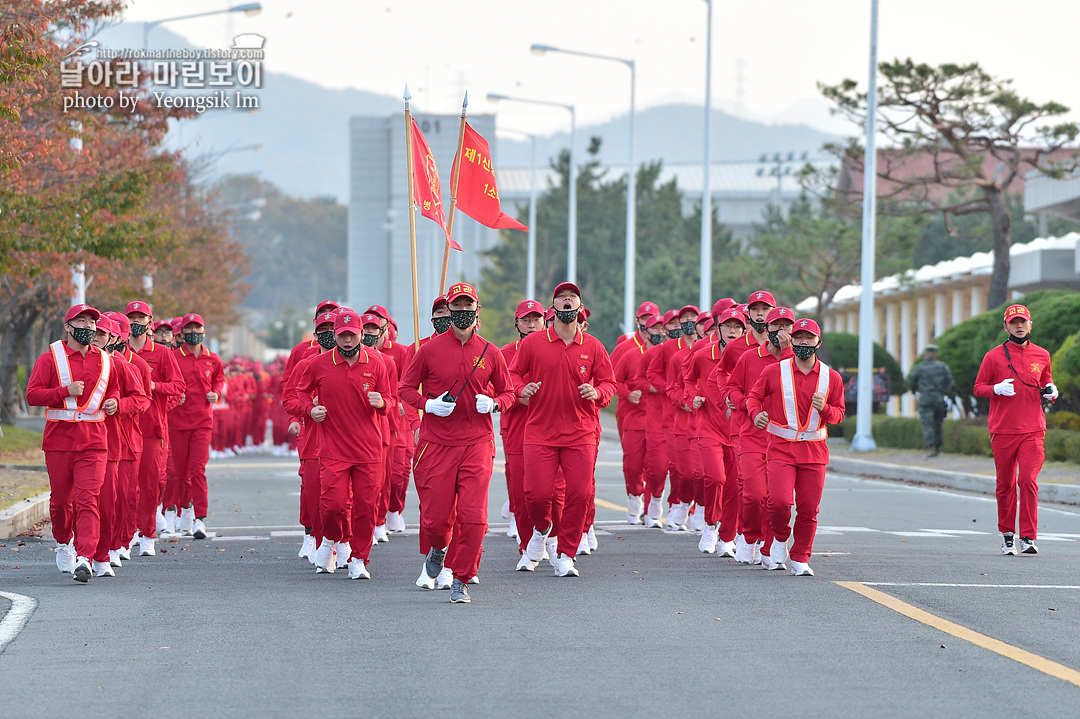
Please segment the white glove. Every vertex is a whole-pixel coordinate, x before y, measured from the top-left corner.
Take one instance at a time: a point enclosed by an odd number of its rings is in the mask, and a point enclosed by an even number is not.
[[[456,403],[452,402],[446,402],[439,398],[428,399],[425,404],[425,412],[433,414],[440,417],[445,417],[451,414],[456,407]]]
[[[1056,401],[1059,395],[1058,389],[1057,389],[1055,384],[1049,383],[1046,387],[1046,389],[1051,389],[1051,394],[1047,395],[1051,401]]]
[[[494,410],[495,404],[493,398],[482,394],[476,394],[476,409],[479,414],[489,414]]]
[[[995,394],[1003,396],[1015,396],[1015,390],[1013,386],[1014,379],[1010,378],[998,383],[994,385],[993,389]]]

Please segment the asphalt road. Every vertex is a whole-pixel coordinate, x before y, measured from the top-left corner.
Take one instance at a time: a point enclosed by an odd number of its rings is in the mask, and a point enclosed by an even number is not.
[[[409,497],[410,534],[374,549],[370,581],[349,581],[343,572],[318,576],[298,557],[298,484],[294,462],[264,458],[211,464],[211,540],[159,543],[160,556],[127,562],[117,577],[79,585],[55,569],[51,540],[7,540],[0,550],[0,591],[38,601],[26,625],[0,654],[0,717],[291,716],[516,716],[520,717],[639,716],[648,714],[867,717],[1062,717],[1080,714],[1080,646],[1080,514],[1047,505],[1040,513],[1039,556],[1000,557],[994,502],[988,498],[829,475],[810,579],[750,568],[697,552],[697,538],[626,526],[623,511],[598,507],[599,551],[578,561],[581,579],[555,579],[546,563],[533,574],[513,572],[517,553],[498,512],[506,493],[501,471],[492,478],[490,533],[471,605],[450,605],[447,592],[425,592],[412,586],[422,564],[415,537],[416,497]],[[598,471],[598,497],[617,506],[624,504],[618,447],[604,441]],[[999,642],[1005,656],[941,630],[941,620]],[[881,604],[837,582],[854,582],[904,604]],[[14,604],[0,595],[0,645]],[[918,622],[899,612],[909,605],[926,613]]]

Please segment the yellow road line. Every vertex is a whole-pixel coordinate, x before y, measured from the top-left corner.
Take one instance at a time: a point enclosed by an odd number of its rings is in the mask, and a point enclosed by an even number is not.
[[[620,506],[597,497],[595,500],[595,504],[600,507],[625,512],[627,507],[623,506]]]
[[[1036,670],[1080,687],[1080,672],[1058,663],[936,616],[877,590],[858,582],[834,582],[838,585],[862,595],[881,605],[893,610],[916,621],[1030,667]]]

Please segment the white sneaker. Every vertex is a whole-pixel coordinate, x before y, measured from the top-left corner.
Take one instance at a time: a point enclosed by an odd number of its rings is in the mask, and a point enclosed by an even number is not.
[[[578,577],[579,574],[575,566],[574,559],[564,554],[558,554],[553,563],[555,575],[559,577]]]
[[[735,558],[736,546],[735,542],[729,542],[721,541],[718,545],[718,556],[724,558]]]
[[[774,538],[768,558],[769,560],[769,565],[765,565],[765,559],[763,556],[763,565],[766,569],[775,570],[785,569],[788,558],[786,541],[780,541]]]
[[[207,536],[207,532],[205,524],[202,519],[194,519],[192,535],[194,539],[205,539]]]
[[[297,557],[311,559],[316,549],[314,537],[310,534],[306,534],[303,541],[302,546]]]
[[[670,506],[666,523],[664,529],[671,532],[687,531],[686,523],[687,509],[685,503],[681,503]]]
[[[334,551],[336,555],[335,562],[337,566],[343,566],[347,565],[351,557],[351,544],[348,542],[339,542],[334,545]]]
[[[427,590],[435,590],[436,578],[428,575],[426,571],[426,562],[422,566],[421,573],[415,583],[417,587]]]
[[[478,575],[474,575],[467,583],[469,585],[479,585],[480,581]]]
[[[393,533],[404,533],[406,529],[405,523],[400,513],[396,512],[388,512],[386,516],[386,522],[385,526],[388,532]]]
[[[452,570],[448,567],[444,566],[436,578],[436,590],[449,590],[451,587],[454,579]]]
[[[526,547],[525,553],[531,561],[538,562],[546,558],[545,544],[551,531],[549,527],[548,533],[544,534],[540,533],[539,530],[534,528],[533,534]]]
[[[56,548],[56,565],[61,572],[68,573],[72,573],[75,568],[77,558],[72,541],[65,544],[58,544]]]
[[[165,517],[160,508],[159,508],[156,514],[156,533],[160,534],[166,530],[167,526]]]
[[[195,520],[193,507],[184,507],[181,511],[177,524],[176,531],[181,534],[189,536],[193,534]]]
[[[509,522],[506,534],[506,536],[516,539],[518,538],[518,534],[515,516],[513,512],[510,512],[508,520]]]
[[[317,573],[333,573],[335,566],[334,562],[334,548],[336,543],[325,536],[316,551],[314,557],[314,562]]]
[[[115,573],[109,562],[104,562],[92,561],[92,571],[94,577],[115,577]]]
[[[598,541],[596,536],[594,530],[593,526],[590,526],[586,535],[588,539],[590,551],[595,551],[598,546]]]
[[[592,554],[589,546],[587,534],[583,534],[580,541],[576,551],[577,556]]]
[[[119,560],[125,561],[129,561],[131,558],[130,549],[126,546],[122,546],[117,550],[117,556]]]
[[[540,562],[535,562],[530,559],[527,554],[523,553],[520,558],[515,571],[524,571],[533,572]]]
[[[554,561],[558,554],[558,537],[548,537],[545,543],[545,554],[550,564],[554,567]]]
[[[379,525],[374,528],[373,539],[375,543],[389,543],[387,528],[385,524],[383,525]]]
[[[695,511],[691,517],[690,522],[690,529],[700,536],[703,534],[705,527],[705,521],[704,508],[700,506],[696,506]]]
[[[363,561],[359,558],[352,558],[348,563],[348,573],[349,579],[370,579],[371,577]]]
[[[709,554],[716,553],[718,538],[718,525],[705,525],[702,532],[698,547],[701,552]]]
[[[164,529],[158,529],[159,533],[163,532],[172,534],[177,532],[177,514],[174,508],[165,511],[163,515],[164,519]]]
[[[660,519],[654,518],[648,515],[644,515],[643,522],[646,528],[653,529],[664,529],[664,522]]]
[[[655,522],[660,522],[662,515],[663,506],[662,497],[649,497],[648,501],[649,503],[648,509],[646,516],[655,523],[651,526],[656,526]]]
[[[139,539],[141,535],[139,531],[136,530],[127,546],[129,550],[133,550],[137,547],[139,543]]]
[[[644,495],[629,495],[627,498],[627,523],[633,525],[641,524],[644,511]]]
[[[109,550],[109,563],[112,567],[116,567],[118,568],[122,567],[122,562],[119,554],[119,550]]]
[[[72,572],[74,580],[84,584],[89,582],[92,574],[92,566],[90,560],[81,556],[76,559],[74,568]]]
[[[509,500],[505,500],[501,508],[501,516],[504,518],[508,518],[511,516],[510,511],[510,507]]]
[[[757,565],[762,564],[762,558],[761,549],[763,542],[760,540],[753,545],[753,557],[751,563],[753,565]]]
[[[737,563],[749,565],[753,563],[755,545],[748,544],[741,534],[736,536],[734,558]]]
[[[798,562],[790,559],[790,571],[793,576],[814,576],[814,572],[810,567],[808,563]]]
[[[153,538],[149,538],[140,536],[139,543],[139,556],[156,556],[156,540]]]

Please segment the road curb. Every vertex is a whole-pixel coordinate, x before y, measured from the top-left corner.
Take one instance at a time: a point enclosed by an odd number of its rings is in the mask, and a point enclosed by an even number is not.
[[[843,457],[839,457],[834,454],[830,457],[829,470],[839,473],[863,477],[905,482],[921,485],[944,487],[994,496],[996,492],[996,479],[988,476],[915,467]],[[1041,501],[1073,505],[1080,505],[1080,486],[1051,483],[1039,483],[1039,497]]]
[[[43,464],[38,465],[34,464],[14,464],[9,463],[5,464],[0,464],[0,469],[11,470],[34,471],[43,472],[47,472],[47,466]]]
[[[49,506],[50,492],[46,492],[35,497],[20,501],[10,508],[0,511],[0,539],[6,539],[16,537],[34,525],[49,517]]]

